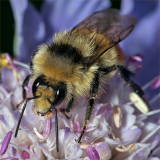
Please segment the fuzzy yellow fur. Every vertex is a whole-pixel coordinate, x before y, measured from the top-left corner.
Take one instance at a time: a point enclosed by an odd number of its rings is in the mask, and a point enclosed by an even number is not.
[[[85,72],[84,73],[81,69],[83,66],[79,64],[74,64],[68,57],[68,59],[64,57],[53,56],[47,46],[48,45],[42,45],[38,48],[38,52],[34,57],[32,61],[33,65],[33,80],[37,78],[41,74],[45,75],[47,81],[51,83],[53,85],[60,81],[64,81],[67,85],[67,89],[68,97],[71,93],[72,94],[76,96],[84,96],[89,94],[90,87],[93,79],[94,77],[94,73],[97,72],[98,68],[101,66],[110,66],[116,64],[121,64],[123,61],[123,56],[122,52],[119,47],[114,47],[112,48],[98,60],[98,62],[93,65]],[[68,32],[64,31],[66,32],[59,33],[54,36],[54,43],[61,44],[67,44],[72,45],[72,46],[77,48],[83,56],[84,57],[91,56],[93,53],[97,42],[93,39],[91,41],[91,35],[77,35],[76,33]]]

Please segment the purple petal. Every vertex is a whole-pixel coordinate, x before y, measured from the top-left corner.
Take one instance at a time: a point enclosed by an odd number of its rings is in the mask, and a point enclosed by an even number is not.
[[[100,160],[99,154],[98,154],[97,150],[93,147],[89,146],[86,151],[87,156],[92,160]]]
[[[134,55],[130,57],[129,58],[130,61],[133,62],[142,62],[143,58],[143,55],[141,54],[138,54]]]
[[[4,117],[5,116],[0,114],[0,119],[8,128],[8,124]]]
[[[132,143],[136,142],[141,135],[142,133],[141,129],[137,128],[134,129],[122,130],[121,135],[122,140],[126,143]]]
[[[147,148],[145,148],[139,151],[133,156],[133,160],[147,160],[148,155],[150,154],[150,150],[149,147]]]
[[[112,157],[111,152],[111,151],[108,145],[107,144],[107,143],[102,142],[95,145],[97,146],[95,147],[97,151],[99,154],[100,158],[103,157],[103,159],[111,159],[111,155]]]
[[[102,105],[104,106],[101,106],[99,110],[97,111],[96,116],[98,116],[103,113],[107,110],[107,106],[106,105]]]
[[[151,89],[156,89],[160,87],[160,76],[157,76],[151,85]]]
[[[12,148],[12,152],[14,157],[16,157],[17,153],[19,153],[13,146]]]
[[[39,14],[28,0],[18,1],[20,0],[10,0],[14,16],[16,24],[16,31],[18,39],[18,46],[17,50],[19,57],[19,59],[24,62],[29,62],[30,58],[33,53],[33,52],[37,47],[38,44],[42,43],[43,39],[44,41],[45,31],[45,27],[42,20],[41,16]]]
[[[108,108],[107,106],[107,113],[105,119],[107,122],[108,120],[111,116],[113,112],[113,107],[112,109],[111,104]]]
[[[27,151],[23,150],[22,151],[22,157],[26,159],[29,159],[30,157],[30,155]]]
[[[80,123],[78,121],[74,120],[74,131],[78,133],[79,132],[81,132]]]
[[[152,141],[154,142],[151,142],[151,149],[153,149],[157,147],[160,143],[160,135],[154,135],[156,136],[152,138],[154,138]]]
[[[2,80],[2,84],[7,91],[9,92],[14,90],[18,85],[18,83],[16,77],[14,75],[12,70],[11,69],[3,68],[2,69],[2,74],[1,78]]]
[[[70,128],[66,127],[65,128],[64,139],[64,143],[65,145],[65,141],[66,141],[70,131]]]
[[[79,0],[74,1],[76,0],[65,1],[65,0],[58,1],[46,0],[48,1],[44,1],[44,4],[42,10],[42,15],[45,22],[46,28],[47,33],[46,33],[48,38],[51,38],[53,34],[53,33],[68,29],[70,29],[83,20],[88,16],[94,12],[98,10],[100,10],[108,8],[110,6],[110,2],[107,0],[100,0],[102,1],[96,0],[93,1]]]
[[[156,157],[160,157],[160,146],[156,148],[155,148],[152,153],[152,156]]]
[[[0,155],[4,155],[8,148],[8,146],[10,142],[12,134],[12,131],[9,131],[6,135],[2,143],[1,150],[0,151]]]
[[[43,135],[45,138],[48,137],[49,134],[51,130],[51,126],[52,122],[51,124],[51,118],[47,118],[45,121],[44,130],[43,131]]]

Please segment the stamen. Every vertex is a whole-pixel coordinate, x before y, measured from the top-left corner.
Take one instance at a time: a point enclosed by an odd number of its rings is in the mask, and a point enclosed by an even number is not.
[[[157,79],[159,82],[160,76],[158,76],[156,77],[142,87],[143,90],[145,90],[156,82]]]
[[[17,71],[19,71],[19,67],[18,69],[17,66],[14,64],[12,59],[8,53],[7,54],[6,52],[5,57],[11,66],[11,67]]]
[[[56,148],[54,144],[55,144],[55,140],[54,140],[49,147],[49,151],[51,151],[55,149]]]
[[[86,143],[82,143],[81,145],[80,143],[80,148],[84,150],[86,150],[89,146],[90,145]]]
[[[154,80],[152,84],[151,85],[151,89],[156,89],[160,87],[160,76],[157,76]]]
[[[152,98],[149,102],[150,104],[154,104],[158,99],[159,101],[160,96],[160,92],[159,94]]]
[[[160,128],[160,126],[159,126],[154,129],[156,130],[154,130],[150,133],[144,138],[141,140],[141,143],[144,143],[152,137]]]
[[[15,63],[15,64],[27,69],[30,69],[29,65],[26,64],[15,60],[12,61]]]
[[[120,107],[116,106],[113,106],[114,111],[113,115],[113,119],[116,127],[119,128],[121,127],[122,121],[122,115]]]
[[[147,105],[144,101],[139,95],[134,92],[131,92],[129,96],[130,100],[132,101],[137,108],[139,110],[143,113],[146,114],[149,110]]]
[[[135,146],[134,144],[131,144],[127,146],[121,145],[117,145],[119,146],[115,147],[116,150],[120,152],[127,152],[132,150],[136,147]]]
[[[160,109],[152,111],[151,111],[145,114],[142,114],[138,116],[140,120],[144,120],[147,116],[152,116],[152,115],[160,113]]]
[[[1,159],[1,155],[0,158],[0,160],[16,160],[20,160],[17,158],[11,157],[3,158]]]
[[[45,140],[45,137],[39,133],[35,127],[34,128],[33,130],[37,136],[40,140]]]
[[[45,121],[45,123],[43,133],[43,137],[46,138],[47,138],[51,130],[51,126],[52,122],[51,124],[51,118],[47,118]]]

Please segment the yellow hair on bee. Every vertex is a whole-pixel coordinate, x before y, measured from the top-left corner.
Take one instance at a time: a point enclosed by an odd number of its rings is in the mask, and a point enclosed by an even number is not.
[[[62,81],[62,80],[68,84],[69,85],[66,86],[71,88],[67,88],[68,92],[74,89],[75,93],[73,94],[78,95],[84,95],[89,94],[85,92],[89,90],[95,72],[97,71],[98,67],[99,66],[94,65],[90,67],[88,71],[86,72],[81,71],[81,68],[83,68],[83,66],[79,64],[73,64],[71,60],[64,57],[59,57],[55,55],[53,58],[53,53],[48,49],[47,45],[41,45],[38,49],[38,53],[34,56],[33,61],[33,70],[35,78],[33,76],[33,80],[34,79],[40,75],[45,75],[49,81],[53,84],[55,84],[57,80],[58,81]],[[93,41],[89,41],[89,38],[83,35],[79,36],[78,37],[75,33],[71,33],[64,31],[66,32],[59,33],[54,36],[54,43],[61,44],[65,44],[72,45],[72,47],[76,47],[80,52],[84,56],[90,55],[93,51],[94,49],[94,45]],[[79,86],[80,84],[81,81],[81,86]]]
[[[68,44],[76,48],[80,51],[81,51],[81,54],[85,57],[92,55],[93,51],[94,53],[95,46],[94,39],[90,40],[92,39],[90,38],[93,34],[94,33],[87,35],[79,34],[81,35],[79,35],[74,32],[69,32],[66,31],[62,32],[55,34],[53,39],[55,43],[60,44]]]

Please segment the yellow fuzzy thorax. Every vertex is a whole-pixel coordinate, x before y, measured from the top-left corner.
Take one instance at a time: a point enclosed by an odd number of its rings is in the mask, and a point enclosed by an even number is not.
[[[88,94],[92,81],[94,77],[94,73],[97,72],[98,68],[101,66],[111,66],[115,64],[121,64],[123,60],[123,57],[120,48],[117,46],[112,48],[99,59],[97,63],[93,64],[87,71],[84,71],[80,70],[84,67],[81,63],[79,64],[74,64],[70,58],[61,57],[53,54],[47,45],[43,45],[39,46],[38,51],[34,57],[32,63],[33,61],[33,80],[37,78],[40,74],[45,76],[47,81],[48,81],[53,85],[58,82],[61,81],[65,82],[67,85],[67,90],[70,94],[74,94],[79,96],[84,96]],[[86,35],[79,35],[73,32],[69,32],[63,31],[65,32],[55,34],[53,42],[57,44],[65,44],[70,45],[76,48],[80,53],[83,57],[91,56],[94,53],[96,45],[95,43],[96,41],[92,38],[94,33],[93,33]],[[107,38],[106,40],[103,41],[107,41]]]
[[[68,59],[61,57],[55,56],[53,57],[48,48],[47,45],[41,45],[38,49],[38,51],[34,57],[32,63],[33,61],[33,71],[34,75],[33,80],[37,77],[42,74],[45,75],[47,81],[50,81],[51,85],[59,81],[63,81],[63,82],[67,83],[68,91],[70,91],[74,89],[74,94],[79,95],[85,95],[88,90],[89,90],[91,82],[94,76],[94,74],[97,70],[99,68],[95,65],[89,68],[90,69],[86,72],[82,72],[81,69],[83,66],[80,64],[75,64],[69,59]],[[92,52],[94,48],[92,47],[94,46],[92,41],[89,41],[89,39],[83,36],[78,36],[73,33],[71,34],[68,32],[62,32],[64,33],[59,33],[54,36],[54,43],[68,44],[73,46],[80,50],[84,57],[90,55]]]

